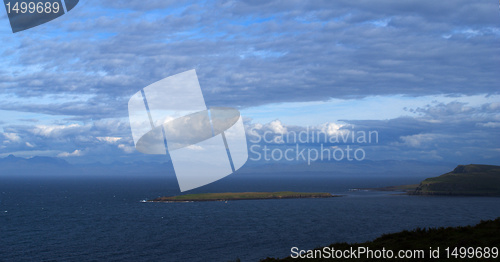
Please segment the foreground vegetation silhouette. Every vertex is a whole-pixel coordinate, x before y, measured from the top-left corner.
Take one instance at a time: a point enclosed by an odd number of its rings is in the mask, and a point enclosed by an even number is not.
[[[347,250],[351,248],[366,247],[372,250],[382,250],[382,248],[393,250],[395,255],[400,250],[424,250],[425,257],[420,259],[404,259],[414,261],[445,261],[454,259],[446,259],[446,248],[463,247],[491,247],[495,247],[499,248],[500,242],[500,218],[493,220],[482,221],[478,224],[474,226],[467,226],[440,228],[417,228],[410,231],[406,230],[401,232],[389,234],[385,234],[375,240],[367,242],[350,244],[346,243],[337,243],[329,245],[337,250]],[[267,258],[260,261],[262,262],[285,261],[307,260],[305,261],[332,261],[332,259],[303,259],[287,257],[282,259],[276,258]],[[439,259],[429,258],[429,247],[435,250],[439,247]],[[336,261],[373,261],[374,259],[359,258],[355,259],[333,259]],[[489,259],[474,259],[481,261],[495,261],[491,258]],[[393,258],[386,261],[401,261]],[[323,247],[315,249],[322,249]]]

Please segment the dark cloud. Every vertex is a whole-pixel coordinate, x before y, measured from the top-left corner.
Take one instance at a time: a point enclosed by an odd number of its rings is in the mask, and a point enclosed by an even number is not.
[[[20,35],[18,41],[5,47],[3,51],[13,69],[1,72],[4,90],[22,96],[36,96],[49,93],[99,94],[101,112],[79,111],[86,115],[95,114],[96,118],[115,115],[103,104],[108,104],[115,108],[142,87],[167,76],[193,68],[197,69],[208,105],[252,106],[277,102],[326,100],[332,97],[341,98],[375,95],[402,94],[412,95],[497,93],[496,85],[500,79],[495,69],[500,59],[499,47],[498,8],[494,2],[449,1],[445,2],[427,1],[363,1],[354,3],[350,1],[253,1],[245,2],[227,1],[198,4],[167,1],[89,1],[80,5],[69,14],[51,22],[49,27],[37,28]],[[54,107],[54,114],[79,113],[64,106]],[[94,108],[93,101],[80,106]]]
[[[491,163],[500,164],[500,143],[497,138],[500,134],[500,103],[490,103],[479,106],[471,106],[465,103],[453,102],[445,104],[441,103],[435,105],[430,105],[424,108],[418,108],[414,111],[422,114],[415,117],[398,118],[386,121],[346,121],[363,129],[372,129],[379,130],[381,144],[389,146],[383,149],[384,154],[392,155],[396,159],[400,157],[423,160],[427,157],[436,160],[444,160],[459,163]]]

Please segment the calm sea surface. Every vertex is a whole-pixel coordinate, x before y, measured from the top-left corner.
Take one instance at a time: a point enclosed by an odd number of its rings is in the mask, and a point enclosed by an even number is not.
[[[418,227],[432,227],[476,224],[481,220],[492,219],[500,216],[500,199],[475,197],[428,197],[396,196],[378,192],[348,192],[349,187],[372,187],[416,182],[420,179],[362,177],[348,178],[321,176],[310,179],[304,176],[293,176],[285,178],[236,178],[207,186],[203,191],[272,191],[287,190],[347,194],[343,197],[326,199],[258,200],[242,201],[186,203],[141,203],[140,200],[165,195],[178,194],[175,181],[156,178],[139,179],[133,178],[120,179],[44,178],[2,179],[0,185],[0,261],[233,261],[239,258],[243,261],[257,261],[268,256],[281,257],[290,255],[290,247],[309,249],[339,241],[355,242],[371,240],[383,234]]]

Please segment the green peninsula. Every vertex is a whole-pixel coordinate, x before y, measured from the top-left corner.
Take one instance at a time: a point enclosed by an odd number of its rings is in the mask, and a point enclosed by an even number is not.
[[[471,164],[469,165],[459,165],[452,171],[437,177],[424,179],[420,184],[412,185],[391,186],[379,188],[369,189],[367,190],[386,191],[391,191],[404,192],[410,195],[434,195],[479,196],[500,196],[500,166]]]
[[[416,195],[446,195],[491,196],[500,196],[500,166],[488,165],[478,165],[473,164],[469,165],[458,165],[453,171],[434,178],[430,178],[423,180],[414,191],[409,191],[409,194]]]
[[[280,199],[303,198],[324,198],[337,197],[337,195],[333,195],[329,193],[311,193],[297,192],[286,191],[282,192],[252,192],[230,193],[211,193],[191,194],[167,197],[161,197],[151,200],[146,201],[149,202],[181,202],[204,201],[222,201],[245,200],[274,199]]]

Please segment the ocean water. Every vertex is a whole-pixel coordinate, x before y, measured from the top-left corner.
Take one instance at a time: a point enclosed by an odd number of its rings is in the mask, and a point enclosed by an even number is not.
[[[282,178],[238,178],[213,184],[197,191],[268,191],[289,190],[346,194],[345,197],[322,199],[254,200],[245,201],[176,203],[141,203],[140,200],[165,195],[178,194],[175,181],[158,178],[126,178],[92,179],[79,177],[73,178],[34,178],[2,179],[0,186],[0,261],[235,261],[238,257],[242,261],[257,261],[266,257],[282,257],[290,255],[290,248],[309,249],[340,241],[353,242],[372,240],[382,234],[420,227],[432,227],[476,224],[481,220],[492,219],[500,216],[500,198],[466,197],[431,197],[397,196],[382,192],[349,192],[348,188],[380,186],[418,181],[419,179],[387,177],[317,177],[308,180],[303,176]]]

